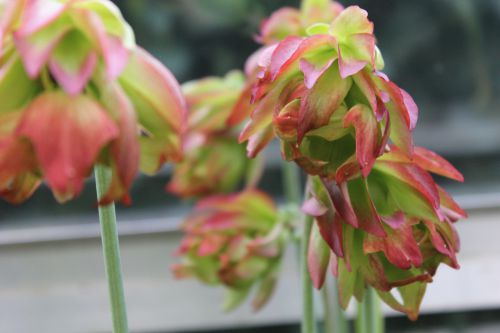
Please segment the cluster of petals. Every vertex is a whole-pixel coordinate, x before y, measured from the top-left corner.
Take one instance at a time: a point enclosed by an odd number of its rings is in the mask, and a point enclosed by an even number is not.
[[[230,310],[242,303],[253,292],[252,306],[257,310],[267,302],[276,284],[282,257],[291,234],[289,218],[286,212],[278,211],[271,198],[264,193],[253,189],[248,189],[236,194],[210,196],[198,202],[192,214],[187,218],[182,227],[185,235],[176,254],[181,257],[181,262],[172,267],[177,278],[193,277],[207,284],[224,286],[226,291],[224,308]]]
[[[185,103],[177,81],[162,64],[135,44],[133,32],[111,0],[11,0],[0,3],[0,195],[6,200],[17,203],[26,200],[44,179],[60,202],[75,198],[80,192],[95,163],[105,164],[113,170],[113,177],[109,190],[101,203],[128,199],[128,190],[139,168],[148,174],[157,171],[165,161],[180,159],[182,133],[185,126]]]
[[[238,128],[227,126],[227,120],[243,88],[245,81],[244,75],[238,71],[232,71],[222,78],[218,77],[209,77],[189,82],[182,85],[182,90],[186,100],[188,111],[188,124],[185,139],[183,160],[175,165],[171,180],[167,187],[169,191],[184,198],[195,197],[202,197],[213,194],[233,192],[239,185],[249,169],[250,161],[246,155],[244,145],[238,144]]]
[[[463,182],[462,176],[452,165],[436,154],[413,144],[412,132],[418,119],[418,108],[409,94],[393,82],[382,71],[384,63],[373,33],[373,23],[369,21],[367,12],[355,5],[335,12],[331,22],[320,21],[307,27],[288,31],[305,31],[305,35],[273,34],[281,38],[261,38],[265,45],[249,59],[246,69],[248,82],[228,121],[238,123],[249,118],[240,136],[240,141],[247,142],[248,156],[255,157],[274,137],[279,139],[283,159],[298,164],[312,179],[309,190],[311,197],[304,205],[305,212],[315,217],[317,222],[312,232],[309,265],[312,279],[317,288],[321,287],[328,267],[338,276],[340,302],[345,308],[353,295],[361,300],[366,285],[373,286],[385,302],[397,310],[407,313],[410,318],[416,318],[426,286],[441,262],[457,268],[456,253],[459,249],[459,241],[453,223],[467,215],[432,178],[430,172]],[[401,295],[402,303],[391,292],[394,287]]]

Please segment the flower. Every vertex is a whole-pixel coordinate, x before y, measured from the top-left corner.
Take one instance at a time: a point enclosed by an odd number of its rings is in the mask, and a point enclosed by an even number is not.
[[[279,22],[271,18],[263,27],[261,42],[267,44],[248,59],[246,66],[247,84],[227,122],[237,124],[249,119],[240,135],[240,142],[247,142],[248,157],[255,157],[274,137],[279,139],[283,159],[298,164],[311,178],[310,199],[304,203],[303,210],[316,219],[311,235],[308,262],[312,280],[317,289],[322,286],[330,261],[338,279],[340,303],[346,308],[353,295],[361,301],[366,285],[372,285],[387,304],[415,319],[427,285],[441,262],[458,269],[456,257],[460,242],[452,224],[467,215],[442,188],[436,185],[429,171],[463,182],[463,177],[452,165],[436,154],[420,147],[414,147],[412,133],[418,119],[418,108],[411,96],[382,73],[384,62],[373,35],[373,23],[369,21],[367,12],[356,6],[350,6],[335,13],[330,21],[320,20],[306,27],[290,10],[277,13],[289,27],[278,26],[271,34],[268,29]],[[394,287],[399,291],[403,302],[399,303],[391,292]],[[305,3],[325,6],[326,1],[317,0]]]
[[[0,132],[0,195],[5,199],[15,203],[24,201],[34,192],[42,179],[49,185],[58,201],[63,202],[78,196],[94,164],[101,163],[113,169],[113,178],[107,194],[100,202],[105,204],[118,199],[128,202],[128,191],[141,163],[141,170],[154,173],[166,161],[179,159],[181,155],[181,139],[185,121],[185,103],[176,80],[168,70],[149,54],[135,45],[133,33],[115,5],[108,1],[82,0],[77,1],[35,0],[28,1],[16,0],[0,6],[0,44],[1,48],[0,69],[0,121],[2,125]]]
[[[181,263],[174,265],[172,269],[177,278],[194,277],[207,284],[224,286],[227,292],[224,306],[226,310],[232,309],[245,300],[253,288],[256,289],[252,307],[259,309],[267,302],[272,293],[279,274],[281,260],[291,234],[289,214],[285,211],[278,212],[271,198],[258,190],[248,189],[236,194],[212,196],[199,201],[190,217],[184,222],[182,229],[186,234],[177,252],[182,258]]]
[[[234,71],[227,74],[224,78],[212,77],[186,83],[182,87],[188,106],[188,127],[183,161],[175,165],[171,181],[167,187],[169,191],[183,197],[204,196],[219,193],[228,193],[234,191],[244,177],[247,172],[251,172],[250,162],[245,153],[245,146],[237,143],[238,129],[233,127],[227,126],[226,122],[237,99],[244,85],[244,75],[240,72]]]
[[[320,253],[324,260],[309,260],[309,270],[316,287],[321,287],[330,261],[338,282],[340,303],[345,308],[353,295],[361,301],[365,284],[371,285],[385,302],[396,310],[404,312],[413,320],[417,318],[420,304],[427,284],[431,281],[440,263],[444,263],[454,268],[459,268],[456,255],[459,249],[459,239],[453,224],[459,219],[467,215],[446,192],[435,183],[429,172],[463,182],[461,174],[445,160],[433,152],[416,146],[414,160],[410,159],[393,145],[391,151],[384,154],[376,162],[368,178],[359,177],[340,184],[325,178],[315,177],[311,189],[311,198],[302,206],[305,212],[315,217],[317,223],[312,232],[309,257],[317,258]],[[390,291],[396,287],[402,298],[402,305]]]

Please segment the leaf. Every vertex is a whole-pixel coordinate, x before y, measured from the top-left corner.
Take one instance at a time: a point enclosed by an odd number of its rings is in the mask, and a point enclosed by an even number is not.
[[[39,95],[26,109],[16,131],[18,135],[27,137],[32,142],[41,167],[50,187],[59,201],[65,201],[79,194],[83,187],[84,178],[87,176],[96,160],[98,154],[111,140],[116,138],[119,134],[117,126],[106,112],[104,108],[91,98],[86,96],[70,97],[60,91],[53,91]]]

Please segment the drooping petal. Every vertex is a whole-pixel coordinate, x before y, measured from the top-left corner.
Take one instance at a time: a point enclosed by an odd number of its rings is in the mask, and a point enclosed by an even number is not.
[[[381,237],[386,237],[387,235],[382,225],[380,217],[374,205],[369,192],[367,180],[360,178],[349,181],[347,184],[348,194],[350,198],[350,203],[359,223],[360,228],[370,234]],[[347,193],[344,192],[344,197],[347,197]]]
[[[299,63],[300,70],[304,73],[304,83],[307,89],[312,89],[316,82],[333,63],[336,59],[336,57],[329,57],[331,56],[322,58],[317,61],[311,62],[306,59],[302,58]]]
[[[343,220],[351,225],[356,228],[359,228],[359,223],[355,213],[352,207],[338,186],[324,179],[321,179],[324,185],[330,196],[334,206],[337,212]]]
[[[415,189],[423,196],[434,209],[439,208],[439,203],[440,203],[438,191],[435,182],[429,174],[417,165],[402,163],[398,163],[386,161],[381,161],[376,164],[378,169],[401,180]]]
[[[17,129],[17,134],[26,137],[32,142],[41,167],[49,185],[58,199],[64,201],[78,195],[82,189],[84,179],[88,174],[96,160],[98,154],[106,143],[118,136],[118,128],[104,109],[92,98],[84,96],[79,96],[72,98],[60,91],[53,91],[39,95],[26,109]]]
[[[138,135],[138,126],[135,111],[131,103],[123,91],[118,84],[112,84],[102,91],[102,100],[104,104],[114,118],[119,130],[119,134],[117,138],[111,142],[110,149],[112,160],[110,161],[113,171],[113,177],[107,193],[101,200],[100,204],[105,205],[117,199],[123,199],[127,204],[128,193],[133,181],[137,174],[140,157]]]
[[[270,17],[263,21],[260,27],[260,35],[256,38],[260,43],[269,44],[279,42],[288,36],[299,35],[301,31],[302,27],[300,16],[300,13],[297,9],[288,7],[283,7],[272,13]]]
[[[446,160],[437,154],[429,150],[422,147],[415,147],[414,152],[414,162],[422,168],[428,171],[448,178],[462,182],[464,181],[463,175],[450,163]]]
[[[262,130],[262,131],[251,136],[248,141],[247,146],[247,155],[251,158],[255,158],[259,152],[263,150],[272,140],[274,137],[274,132],[272,126],[268,126]]]
[[[364,68],[368,64],[374,64],[375,48],[375,40],[374,36],[367,34],[361,34],[350,37],[352,43],[348,44],[338,44],[339,68],[342,79],[356,74]]]
[[[17,35],[25,37],[34,33],[46,27],[56,21],[66,10],[72,1],[63,2],[55,0],[30,0],[26,2],[19,27],[16,31]]]
[[[453,215],[455,216],[451,216],[454,222],[460,218],[467,218],[468,215],[458,204],[443,188],[438,185],[437,186],[438,190],[440,199],[441,207],[442,210],[444,207],[447,211],[446,213],[449,215]]]
[[[5,63],[0,67],[0,113],[4,113],[20,109],[32,99],[41,89],[39,82],[33,81],[29,78],[23,66],[21,59],[17,56],[13,56]],[[16,89],[11,88],[16,86]]]
[[[74,8],[71,12],[71,17],[73,21],[79,29],[94,45],[104,60],[108,77],[111,80],[118,78],[127,65],[129,56],[129,51],[124,41],[119,37],[108,33],[99,15],[95,12],[79,8]]]
[[[23,60],[24,65],[29,77],[33,79],[37,77],[42,69],[48,62],[51,54],[54,49],[71,27],[67,20],[57,20],[47,26],[30,34],[25,34],[22,29],[15,32],[14,35],[14,40],[18,50]]]
[[[320,289],[323,285],[330,260],[330,249],[327,244],[323,239],[320,233],[319,228],[316,224],[313,223],[310,236],[307,262],[308,260],[308,268],[309,272],[313,285],[316,289]]]
[[[55,48],[50,57],[49,64],[52,75],[68,94],[75,96],[81,93],[90,79],[97,64],[97,54],[92,50],[92,46],[89,42],[80,32],[73,30],[65,35]]]
[[[306,132],[313,128],[317,128],[328,124],[331,116],[340,106],[348,92],[353,81],[349,79],[342,79],[339,74],[338,67],[333,65],[329,67],[317,81],[313,88],[307,92],[306,96],[302,100],[301,108],[299,112],[298,142],[300,143]],[[334,89],[332,92],[332,86]]]
[[[133,104],[137,114],[139,122],[151,136],[141,138],[141,170],[150,173],[155,172],[165,161],[181,159],[181,152],[182,136],[185,130],[187,119],[187,113],[185,101],[182,95],[179,84],[169,70],[145,51],[138,48],[131,56],[127,65],[120,79],[120,83]]]
[[[354,126],[356,137],[356,158],[359,163],[363,177],[367,177],[371,170],[379,151],[380,133],[378,124],[372,111],[368,107],[361,104],[358,104],[350,109],[344,119],[344,127]]]
[[[364,10],[357,6],[349,6],[338,15],[336,19],[332,23],[330,29],[330,33],[334,36],[341,41],[351,35],[356,34],[373,34],[373,23],[368,20],[368,13]]]
[[[370,235],[367,236],[364,241],[364,251],[367,253],[372,253],[380,251],[383,251],[388,260],[397,267],[403,269],[408,269],[412,267],[420,267],[423,262],[423,257],[418,245],[413,235],[413,229],[411,224],[407,223],[401,225],[396,229],[388,228],[384,229],[387,233],[387,237],[383,238]]]

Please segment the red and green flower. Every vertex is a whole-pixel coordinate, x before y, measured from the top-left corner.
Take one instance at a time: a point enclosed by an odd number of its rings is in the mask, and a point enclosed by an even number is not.
[[[184,160],[175,165],[171,181],[167,187],[169,191],[183,197],[197,197],[220,193],[228,193],[234,191],[250,170],[250,160],[246,157],[245,146],[238,143],[238,128],[227,126],[226,122],[236,101],[244,85],[244,75],[240,72],[232,71],[223,78],[211,77],[183,84],[182,89],[187,101],[188,111],[188,128],[184,148]]]
[[[104,163],[113,169],[113,179],[107,195],[103,198],[102,204],[117,199],[128,200],[128,190],[139,168],[146,172],[155,172],[166,161],[179,159],[181,155],[181,136],[185,126],[185,103],[177,82],[170,72],[148,53],[135,45],[133,33],[115,5],[108,1],[82,0],[59,1],[55,0],[19,0],[6,3],[0,9],[0,124],[0,195],[9,201],[20,202],[30,196],[42,180],[46,180],[59,202],[68,200],[80,194],[85,180],[95,163]]]
[[[174,266],[173,271],[178,278],[194,277],[207,284],[224,286],[227,292],[224,308],[229,310],[237,306],[246,299],[253,290],[254,294],[252,304],[255,309],[262,307],[269,299],[275,286],[280,270],[281,260],[291,234],[290,215],[285,211],[278,211],[271,198],[257,190],[249,189],[236,194],[212,196],[199,201],[193,212],[183,224],[182,229],[186,234],[178,250],[178,255],[182,257],[181,263]]]

